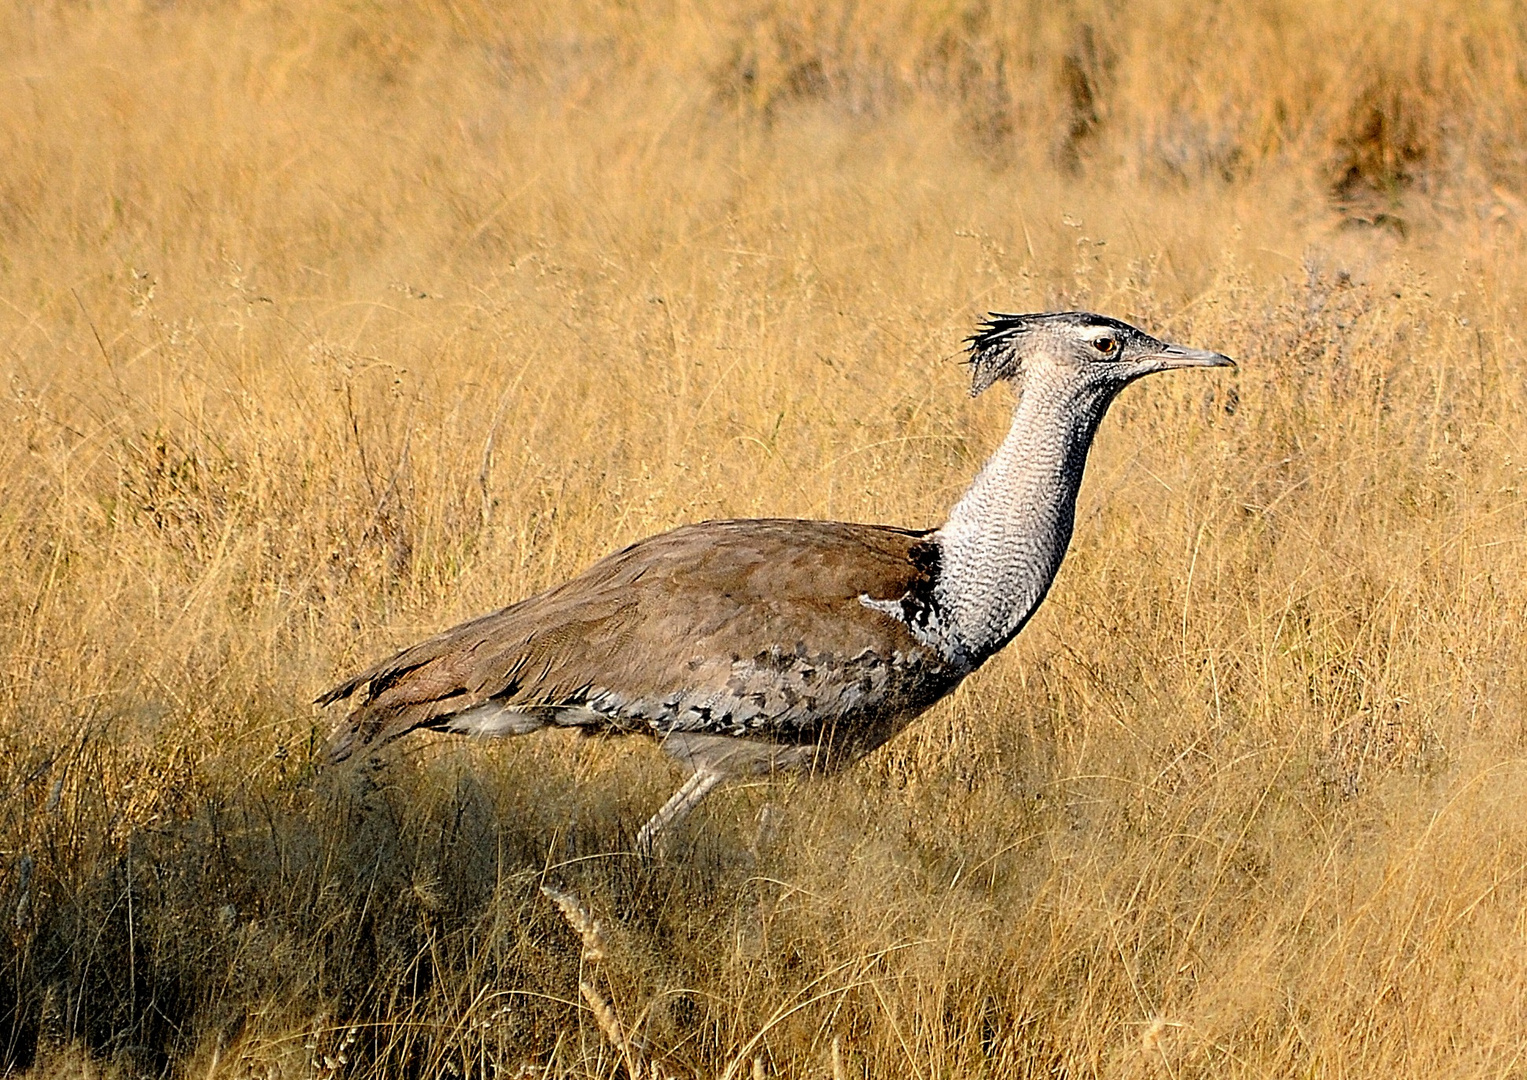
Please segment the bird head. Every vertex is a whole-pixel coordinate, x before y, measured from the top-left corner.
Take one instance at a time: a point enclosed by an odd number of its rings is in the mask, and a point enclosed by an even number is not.
[[[1231,359],[1219,353],[1166,343],[1123,321],[1087,312],[1008,314],[993,312],[967,342],[972,373],[971,396],[975,396],[999,380],[1012,380],[1022,386],[1031,380],[1067,384],[1109,396],[1134,380],[1150,373],[1178,368],[1235,366]]]

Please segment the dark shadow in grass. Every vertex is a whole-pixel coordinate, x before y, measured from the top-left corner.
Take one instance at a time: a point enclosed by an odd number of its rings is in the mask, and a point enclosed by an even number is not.
[[[618,798],[618,775],[580,788],[571,776],[530,762],[480,769],[448,756],[431,762],[395,758],[306,774],[293,782],[192,797],[185,815],[123,831],[103,793],[81,793],[66,844],[36,828],[19,838],[32,850],[24,915],[0,945],[0,1071],[25,1070],[56,1048],[74,1046],[137,1075],[167,1075],[197,1053],[253,1039],[305,1041],[266,1049],[294,1061],[345,1053],[348,1075],[430,1076],[537,1058],[582,1030],[578,1000],[579,944],[539,889],[549,879],[571,888],[618,927],[622,950],[610,969],[631,982],[632,997],[656,995],[668,984],[703,985],[702,973],[691,970],[697,920],[747,881],[752,859],[724,835],[690,833],[682,857],[647,861],[628,853],[643,810]],[[667,1014],[694,1025],[702,1018],[681,1005]]]

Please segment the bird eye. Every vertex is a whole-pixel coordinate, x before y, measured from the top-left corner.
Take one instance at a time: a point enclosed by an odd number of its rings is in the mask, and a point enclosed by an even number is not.
[[[1109,355],[1113,353],[1117,347],[1117,343],[1115,339],[1107,336],[1096,338],[1093,343],[1095,348],[1103,355]]]

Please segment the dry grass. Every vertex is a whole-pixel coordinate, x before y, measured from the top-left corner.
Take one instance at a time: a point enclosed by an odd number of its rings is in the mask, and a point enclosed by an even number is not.
[[[1272,0],[1248,11],[1158,0],[1136,5],[952,4],[475,6],[44,3],[0,12],[0,321],[8,430],[0,449],[0,1072],[55,1077],[740,1076],[1516,1076],[1527,1070],[1527,566],[1522,335],[1527,25],[1514,5]],[[419,738],[378,768],[313,770],[329,721],[305,704],[336,676],[390,646],[548,585],[636,536],[705,516],[775,514],[936,523],[1006,426],[1001,394],[967,401],[957,344],[981,311],[1074,305],[1104,310],[1241,359],[1238,374],[1164,377],[1129,390],[1104,426],[1071,556],[1046,607],[1014,646],[899,740],[845,777],[718,793],[687,833],[685,857],[651,866],[619,853],[675,777],[649,745],[542,737],[488,745]],[[580,896],[584,942],[539,887]]]

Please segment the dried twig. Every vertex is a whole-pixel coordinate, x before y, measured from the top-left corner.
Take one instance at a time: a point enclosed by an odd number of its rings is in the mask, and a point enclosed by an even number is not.
[[[645,1062],[623,1027],[611,1001],[590,979],[579,979],[580,993],[593,1014],[599,1028],[611,1045],[620,1053],[630,1080],[649,1080]],[[540,891],[558,907],[567,922],[580,937],[582,944],[581,960],[592,966],[603,960],[606,954],[600,923],[575,894],[548,884],[543,884]]]
[[[575,894],[544,883],[541,887],[542,893],[558,907],[565,919],[579,936],[583,946],[582,959],[589,963],[596,963],[605,958],[605,947],[599,922]]]

